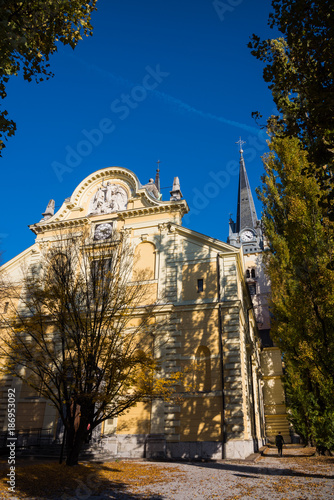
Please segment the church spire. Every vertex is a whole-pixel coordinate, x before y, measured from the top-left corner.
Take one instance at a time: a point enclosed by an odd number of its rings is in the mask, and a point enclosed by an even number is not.
[[[243,156],[243,152],[242,145],[246,143],[240,139],[235,143],[239,145],[240,160],[238,196],[237,214],[237,218],[235,232],[239,233],[246,228],[250,228],[256,230],[258,220],[256,212],[253,198],[249,183],[244,160]]]

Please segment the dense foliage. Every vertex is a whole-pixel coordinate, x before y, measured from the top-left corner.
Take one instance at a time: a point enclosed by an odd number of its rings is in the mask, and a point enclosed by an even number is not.
[[[264,160],[266,174],[262,177],[263,185],[259,193],[264,206],[263,222],[269,245],[267,268],[272,288],[272,302],[271,307],[273,316],[272,335],[283,352],[286,368],[288,401],[296,429],[307,439],[312,439],[319,445],[334,448],[334,274],[332,270],[334,259],[334,236],[332,224],[323,215],[323,209],[318,202],[320,189],[316,180],[302,173],[309,168],[308,155],[302,148],[298,139],[282,138],[273,138],[271,144],[272,153]]]
[[[327,208],[329,217],[334,221],[334,191],[330,185],[333,181],[334,169],[334,66],[333,62],[334,46],[334,3],[330,0],[272,0],[273,11],[269,20],[269,25],[278,30],[282,36],[275,39],[262,40],[254,34],[249,45],[253,55],[266,63],[263,75],[272,92],[273,98],[280,115],[269,119],[269,127],[276,135],[299,138],[304,148],[308,151],[311,164],[309,174],[315,175],[322,189],[320,195],[321,201]]]
[[[34,79],[39,82],[52,76],[48,63],[50,55],[57,51],[57,43],[68,44],[74,48],[83,35],[92,35],[91,15],[95,8],[97,0],[91,0],[84,2],[77,0],[0,0],[0,96],[3,100],[6,96],[6,85],[11,75],[16,75],[21,71],[25,80],[30,81]],[[0,152],[4,145],[3,139],[15,134],[16,127],[15,122],[8,118],[8,112],[4,109],[0,114]]]
[[[249,45],[254,56],[265,62],[264,79],[269,84],[279,115],[270,117],[268,121],[271,154],[264,159],[266,173],[259,194],[264,206],[264,227],[269,246],[267,268],[272,287],[272,336],[282,350],[286,368],[285,382],[290,415],[296,430],[307,440],[314,441],[319,449],[334,449],[334,253],[334,67],[333,63],[334,43],[334,4],[328,0],[273,0],[269,26],[279,30],[281,36],[275,39],[262,40],[254,34]]]

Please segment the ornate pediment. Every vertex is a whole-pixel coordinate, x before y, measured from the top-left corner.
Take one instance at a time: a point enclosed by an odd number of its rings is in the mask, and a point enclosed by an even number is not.
[[[172,196],[169,201],[162,201],[160,193],[152,178],[148,184],[142,185],[135,174],[129,170],[121,167],[110,167],[94,172],[84,179],[76,188],[70,197],[66,198],[59,210],[54,214],[54,202],[50,202],[41,221],[29,227],[36,233],[44,233],[48,231],[58,230],[63,227],[76,227],[90,222],[90,218],[95,219],[108,214],[119,214],[119,218],[123,220],[130,217],[148,216],[152,214],[173,213],[178,213],[180,217],[188,211],[187,203],[176,196]]]

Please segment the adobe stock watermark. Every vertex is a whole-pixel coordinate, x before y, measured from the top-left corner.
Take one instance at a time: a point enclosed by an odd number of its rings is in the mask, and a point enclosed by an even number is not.
[[[92,473],[85,479],[85,483],[79,479],[75,478],[74,480],[76,481],[78,485],[75,490],[74,496],[66,493],[62,494],[61,500],[87,500],[97,493],[98,489],[101,485],[102,481],[97,475],[97,473]]]
[[[9,472],[7,475],[8,491],[14,493],[15,493],[16,483],[16,441],[17,439],[15,435],[16,408],[16,399],[15,388],[8,388],[8,397],[7,395],[8,403],[8,411],[7,415],[8,419],[7,439],[8,457]]]
[[[221,22],[225,20],[225,15],[228,13],[232,13],[235,9],[238,6],[244,1],[242,0],[214,0],[212,3],[213,7],[217,14]]]
[[[101,144],[105,136],[113,133],[116,129],[116,125],[112,119],[108,117],[103,117],[99,122],[96,127],[90,130],[82,129],[81,133],[83,137],[74,147],[69,145],[65,146],[65,158],[63,162],[53,161],[51,165],[59,182],[63,182],[63,177],[65,173],[70,173],[82,163],[83,159],[89,156],[95,148]],[[133,87],[129,93],[122,93],[120,97],[112,101],[110,105],[111,112],[121,121],[125,120],[138,105],[145,100],[150,92],[157,88],[170,73],[161,70],[159,63],[155,68],[148,66],[145,67],[146,73],[142,80],[142,83]]]
[[[210,171],[209,174],[210,179],[201,189],[195,188],[192,189],[193,196],[191,201],[189,204],[190,212],[184,216],[183,221],[187,226],[191,217],[199,215],[203,210],[207,208],[211,200],[217,197],[230,184],[231,178],[238,175],[239,171],[239,161],[235,160],[230,160],[226,165],[224,170],[219,170],[218,172]],[[266,148],[268,137],[265,131],[260,131],[256,136],[252,135],[248,136],[246,140],[247,147],[243,151],[243,156],[246,164],[251,162],[257,158],[262,151]]]

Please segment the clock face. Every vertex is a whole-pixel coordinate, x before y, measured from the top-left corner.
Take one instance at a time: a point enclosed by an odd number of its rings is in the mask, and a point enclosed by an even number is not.
[[[110,237],[112,233],[112,225],[108,223],[104,223],[97,226],[96,226],[94,235],[94,239],[99,240],[101,240],[106,239]]]
[[[248,242],[254,239],[254,235],[252,231],[248,230],[245,230],[241,235],[241,237],[240,237],[243,242]]]

